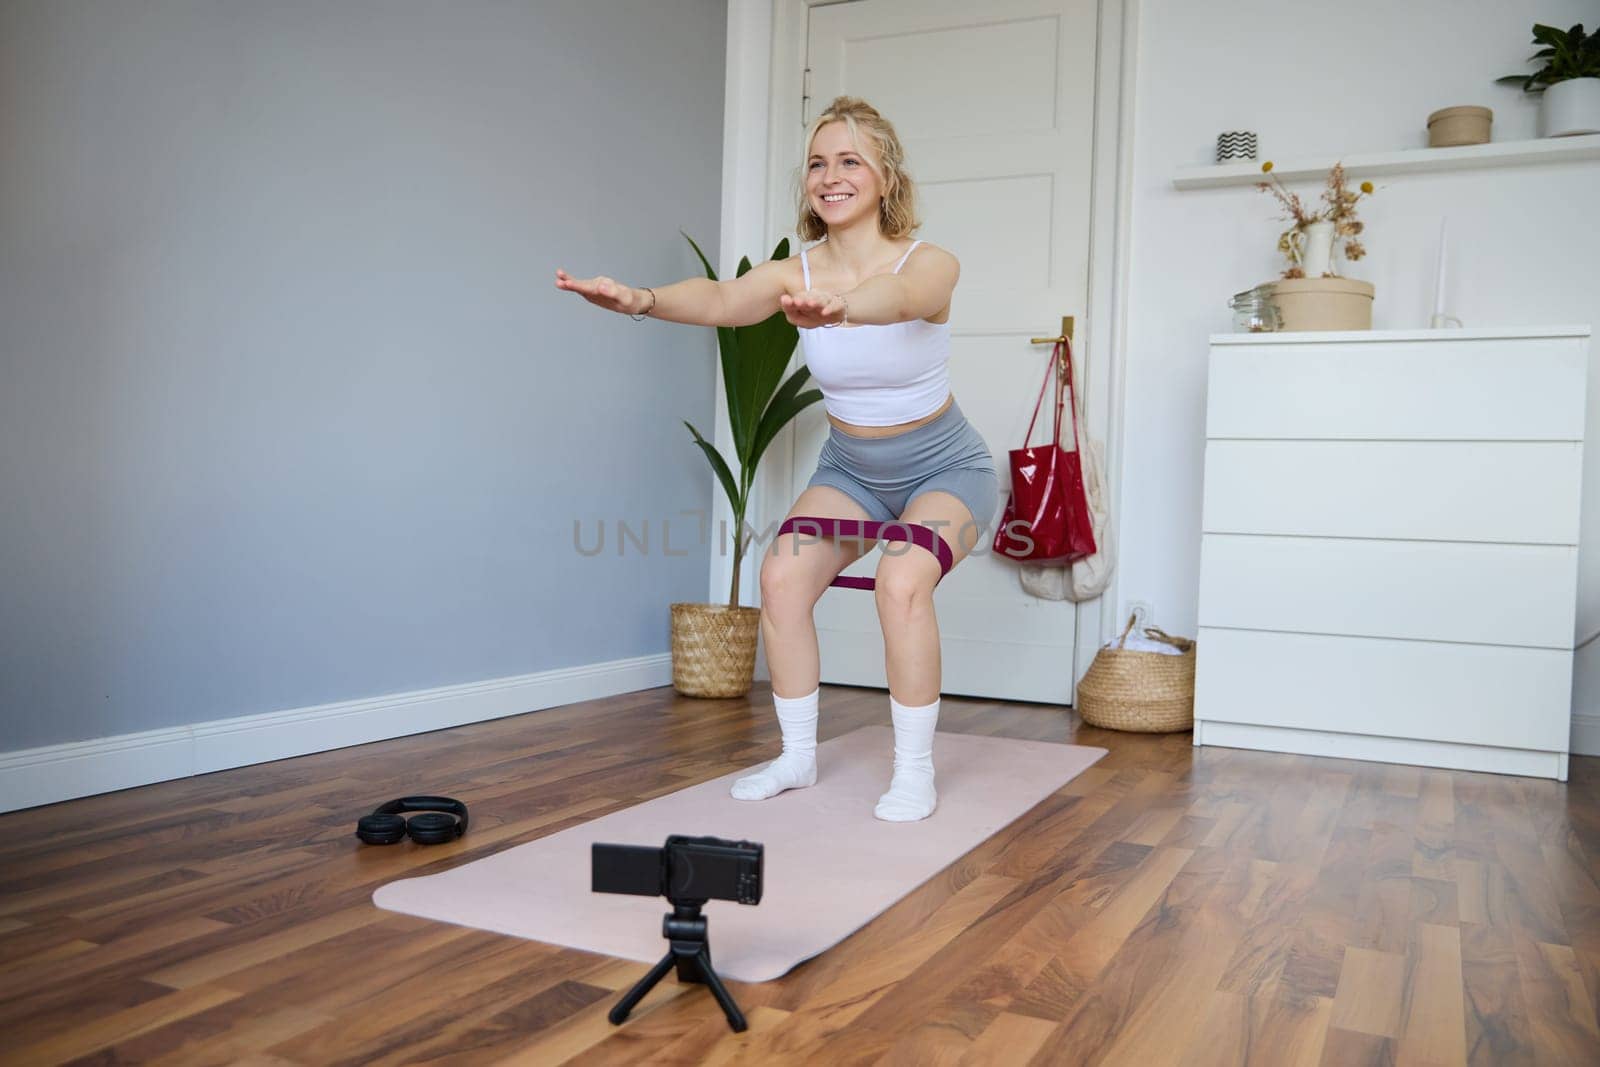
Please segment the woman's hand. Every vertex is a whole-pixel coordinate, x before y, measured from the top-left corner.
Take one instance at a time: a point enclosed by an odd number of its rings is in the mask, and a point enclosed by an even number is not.
[[[575,278],[559,268],[556,272],[556,288],[577,293],[590,303],[608,310],[625,314],[639,314],[650,304],[649,297],[643,292],[604,276],[587,279]]]
[[[813,328],[837,325],[845,321],[848,311],[847,299],[841,295],[815,290],[807,290],[793,295],[783,294],[779,299],[779,304],[789,322],[799,328]]]

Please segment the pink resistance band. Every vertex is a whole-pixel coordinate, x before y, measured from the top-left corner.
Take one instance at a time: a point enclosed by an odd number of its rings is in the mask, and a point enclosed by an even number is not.
[[[953,552],[931,527],[913,523],[829,518],[823,517],[795,516],[786,520],[778,529],[778,537],[788,533],[804,534],[816,537],[827,536],[909,542],[934,554],[941,568],[941,580],[953,566]],[[841,574],[831,582],[832,586],[861,589],[875,589],[875,578],[848,576]]]

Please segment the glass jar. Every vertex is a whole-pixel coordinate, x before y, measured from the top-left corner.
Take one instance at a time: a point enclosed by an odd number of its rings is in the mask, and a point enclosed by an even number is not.
[[[1276,332],[1282,327],[1278,310],[1272,299],[1272,283],[1266,283],[1249,290],[1235,294],[1228,303],[1233,312],[1233,326],[1236,332]]]

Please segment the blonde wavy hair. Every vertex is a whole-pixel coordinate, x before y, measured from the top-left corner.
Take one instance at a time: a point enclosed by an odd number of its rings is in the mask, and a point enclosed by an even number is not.
[[[871,143],[872,151],[861,151],[861,155],[883,185],[883,196],[879,206],[879,228],[885,237],[896,238],[908,236],[922,225],[916,211],[915,185],[905,168],[904,149],[892,124],[867,102],[855,97],[841,96],[835,98],[811,123],[804,141],[805,157],[808,161],[816,134],[826,123],[844,122],[858,151],[863,148],[863,133]],[[827,234],[827,226],[811,207],[802,170],[798,193],[798,235],[805,241],[819,240]]]

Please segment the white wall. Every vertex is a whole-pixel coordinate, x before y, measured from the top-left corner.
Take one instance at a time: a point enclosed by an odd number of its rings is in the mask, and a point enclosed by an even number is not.
[[[1514,88],[1494,85],[1495,76],[1524,70],[1533,22],[1600,24],[1598,0],[1349,0],[1336,6],[1305,0],[1233,0],[1200,4],[1187,0],[1141,0],[1139,7],[1124,457],[1120,523],[1120,599],[1150,601],[1162,627],[1192,635],[1196,622],[1207,334],[1229,330],[1228,296],[1277,275],[1275,240],[1282,227],[1272,198],[1249,187],[1179,192],[1170,183],[1177,168],[1211,161],[1218,131],[1257,130],[1263,160],[1425,147],[1427,114],[1453,104],[1492,106],[1496,142],[1535,137],[1536,105]],[[1600,162],[1386,178],[1362,208],[1368,256],[1345,272],[1376,284],[1375,328],[1426,326],[1441,214],[1451,219],[1448,308],[1469,326],[1586,323],[1600,327],[1600,274],[1594,267],[1600,232]],[[1578,627],[1580,641],[1600,627],[1600,370],[1591,370]],[[1574,710],[1600,738],[1600,640],[1580,651]]]
[[[714,492],[710,472],[680,420],[711,426],[714,332],[604,314],[550,285],[555,267],[658,284],[697,269],[678,227],[717,248],[726,1],[535,3],[342,0],[338,3],[0,2],[0,571],[0,811],[665,684],[669,674],[669,602],[702,597],[710,551],[693,533]]]

